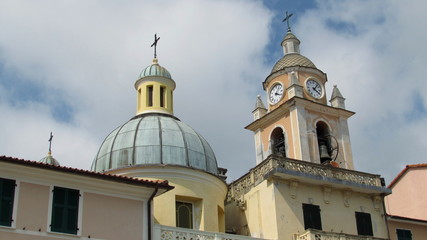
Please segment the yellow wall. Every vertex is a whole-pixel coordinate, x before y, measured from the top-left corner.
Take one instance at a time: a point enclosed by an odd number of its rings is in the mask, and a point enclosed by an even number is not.
[[[399,229],[410,230],[412,234],[412,238],[413,240],[417,240],[426,239],[427,233],[427,229],[426,224],[414,224],[402,222],[397,222],[392,220],[388,220],[389,230],[390,236],[390,240],[397,240],[396,228],[397,229]]]
[[[137,92],[138,95],[137,100],[137,114],[145,112],[155,111],[168,113],[173,115],[173,92],[174,86],[172,82],[166,81],[159,82],[155,81],[145,81],[138,85]],[[153,103],[152,107],[148,106],[148,97],[147,86],[153,86]],[[160,90],[161,86],[165,88],[165,103],[164,101],[165,106],[161,108],[160,101]]]
[[[231,216],[227,216],[226,223],[226,228],[236,230],[238,234],[248,235],[270,239],[281,239],[285,240],[292,239],[293,234],[305,232],[304,225],[302,204],[312,204],[320,206],[322,229],[328,232],[341,232],[349,234],[357,235],[355,212],[365,212],[371,215],[374,237],[387,238],[387,230],[382,206],[375,210],[372,195],[355,192],[351,192],[351,196],[349,199],[349,206],[345,206],[344,193],[345,189],[336,189],[332,188],[329,197],[325,198],[323,190],[323,186],[310,185],[299,183],[295,189],[290,188],[291,181],[277,180],[265,180],[243,196],[246,202],[246,210],[242,211],[233,202],[227,205],[227,211],[230,210]],[[327,199],[328,203],[324,200]]]

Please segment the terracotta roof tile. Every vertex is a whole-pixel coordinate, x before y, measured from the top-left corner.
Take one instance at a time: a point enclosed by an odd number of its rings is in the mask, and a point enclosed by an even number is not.
[[[57,166],[41,162],[21,159],[12,157],[4,156],[4,155],[0,157],[0,162],[6,162],[14,164],[18,164],[26,166],[33,167],[41,168],[50,170],[63,172],[81,175],[85,176],[98,178],[106,180],[120,182],[137,185],[142,185],[150,187],[156,187],[170,190],[175,187],[169,185],[167,180],[152,180],[142,179],[131,177],[106,173],[95,172],[87,170],[63,166]]]
[[[392,181],[388,186],[388,188],[392,188],[400,179],[410,168],[414,168],[427,167],[427,163],[421,163],[423,164],[418,164],[406,165],[406,166]]]

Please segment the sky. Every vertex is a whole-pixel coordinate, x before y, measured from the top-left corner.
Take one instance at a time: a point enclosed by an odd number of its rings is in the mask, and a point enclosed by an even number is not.
[[[62,165],[84,169],[89,169],[101,143],[109,133],[135,115],[136,107],[136,94],[134,83],[143,69],[151,63],[153,56],[151,45],[155,32],[161,38],[157,50],[159,64],[168,69],[177,85],[174,95],[174,115],[191,126],[207,140],[215,152],[219,166],[228,168],[228,182],[236,179],[255,166],[255,152],[252,132],[243,128],[252,121],[252,113],[258,93],[267,101],[261,84],[269,74],[275,62],[283,56],[280,43],[288,28],[282,21],[285,11],[294,14],[291,20],[292,31],[301,41],[301,54],[307,57],[328,76],[326,91],[329,99],[333,85],[337,85],[346,100],[346,108],[357,113],[348,120],[354,160],[356,170],[383,175],[388,183],[408,164],[425,163],[424,151],[427,147],[427,101],[426,97],[427,87],[425,61],[427,57],[427,31],[423,24],[427,22],[427,15],[423,13],[427,3],[421,0],[400,1],[396,0],[310,0],[298,1],[276,0],[171,0],[149,1],[130,0],[124,1],[0,0],[0,154],[30,160],[38,160],[47,155],[50,131],[54,136],[52,146],[53,155]]]

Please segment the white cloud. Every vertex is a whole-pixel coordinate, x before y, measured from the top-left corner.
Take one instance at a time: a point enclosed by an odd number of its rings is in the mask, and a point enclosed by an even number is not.
[[[238,177],[255,165],[255,158],[252,133],[242,128],[252,120],[251,113],[257,93],[263,93],[261,84],[272,67],[264,63],[272,13],[258,1],[165,1],[41,1],[0,1],[0,63],[9,70],[15,71],[29,83],[41,86],[46,101],[21,101],[19,107],[10,104],[8,89],[0,89],[0,109],[2,116],[0,127],[0,154],[34,160],[44,157],[48,146],[47,141],[50,131],[54,132],[54,156],[64,165],[88,169],[104,137],[135,114],[136,95],[133,85],[142,69],[151,63],[152,53],[151,45],[154,33],[161,37],[158,49],[159,63],[170,71],[177,84],[175,95],[175,115],[201,133],[210,143],[215,151],[220,165],[229,169],[230,180]],[[322,70],[328,74],[328,94],[336,83],[347,100],[347,109],[358,112],[349,122],[356,167],[360,170],[385,175],[389,180],[406,164],[423,162],[421,153],[427,146],[423,136],[426,131],[425,116],[407,121],[414,106],[412,96],[417,93],[426,106],[427,100],[423,94],[427,89],[427,84],[424,80],[427,34],[420,25],[426,20],[421,1],[318,1],[318,8],[309,10],[298,16],[293,31],[301,41],[302,54],[308,57]],[[53,117],[54,103],[62,101],[72,108],[72,120],[60,121]],[[277,52],[282,52],[277,42]],[[1,83],[12,79],[0,79]]]

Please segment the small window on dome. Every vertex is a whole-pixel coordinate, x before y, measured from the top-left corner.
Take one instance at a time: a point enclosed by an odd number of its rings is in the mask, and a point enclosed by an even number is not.
[[[147,99],[148,101],[147,107],[148,105],[148,107],[152,107],[153,105],[153,86],[147,86],[148,99]]]
[[[166,87],[162,86],[160,88],[160,107],[165,107],[165,97],[166,93],[165,88]]]

